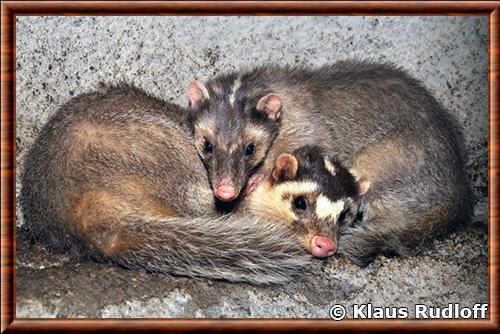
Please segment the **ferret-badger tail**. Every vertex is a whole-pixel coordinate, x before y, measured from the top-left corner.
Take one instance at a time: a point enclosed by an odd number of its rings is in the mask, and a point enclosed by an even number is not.
[[[284,282],[300,272],[308,257],[299,241],[281,224],[265,222],[251,216],[222,216],[214,209],[214,200],[204,167],[198,156],[184,122],[184,111],[179,107],[154,98],[132,86],[123,84],[116,86],[103,86],[99,90],[76,97],[61,107],[43,128],[26,157],[22,175],[22,187],[19,199],[24,218],[24,227],[35,241],[42,242],[51,249],[81,258],[120,264],[128,268],[141,268],[154,272],[248,282],[259,284]]]
[[[131,269],[141,268],[154,272],[195,277],[202,277],[232,281],[241,281],[256,284],[268,284],[283,283],[298,275],[310,261],[310,257],[305,253],[302,245],[280,224],[250,216],[229,215],[231,216],[190,218],[186,217],[158,217],[130,219],[116,224],[117,234],[113,234],[114,241],[99,245],[95,245],[98,250],[98,258],[102,254],[105,258]]]

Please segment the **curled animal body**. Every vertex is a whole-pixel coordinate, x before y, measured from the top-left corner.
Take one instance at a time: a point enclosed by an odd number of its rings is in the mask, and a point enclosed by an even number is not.
[[[197,149],[205,164],[214,194],[220,201],[231,202],[254,190],[259,182],[271,173],[273,164],[280,154],[293,151],[305,145],[313,145],[333,154],[348,168],[358,181],[363,179],[368,188],[360,203],[361,221],[343,232],[339,244],[339,251],[359,265],[366,265],[380,253],[406,255],[418,253],[432,238],[443,236],[471,218],[472,198],[469,179],[466,170],[466,160],[462,132],[457,122],[420,83],[402,70],[391,65],[354,61],[343,61],[314,68],[269,65],[222,74],[203,83],[194,80],[187,86],[190,109],[189,120]]]
[[[305,251],[301,243],[286,226],[257,216],[240,214],[222,215],[215,210],[213,196],[204,166],[200,160],[185,124],[185,111],[178,106],[164,102],[127,83],[114,86],[104,85],[97,90],[74,98],[60,108],[43,128],[27,156],[23,174],[20,201],[27,228],[33,240],[42,242],[55,250],[99,261],[110,261],[129,268],[143,268],[154,272],[248,282],[258,284],[281,283],[300,273],[311,258]]]

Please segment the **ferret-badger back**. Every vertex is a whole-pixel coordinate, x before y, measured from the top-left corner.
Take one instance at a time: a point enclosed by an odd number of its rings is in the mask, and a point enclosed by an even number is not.
[[[360,202],[363,221],[345,230],[339,242],[339,250],[359,265],[366,265],[380,253],[407,255],[417,253],[433,238],[444,235],[461,223],[469,220],[472,209],[471,191],[467,173],[462,133],[456,121],[417,81],[393,66],[352,61],[345,61],[316,68],[267,66],[221,75],[208,81],[205,85],[198,81],[192,81],[188,87],[192,123],[196,145],[207,166],[214,193],[221,201],[234,201],[246,189],[250,192],[263,176],[269,174],[272,163],[280,153],[293,150],[305,144],[319,145],[328,152],[333,152],[358,178],[366,181],[370,188]]]
[[[258,283],[277,283],[285,281],[301,271],[310,258],[297,238],[280,224],[248,215],[220,216],[214,209],[214,201],[205,170],[185,126],[185,111],[178,106],[161,101],[130,85],[123,84],[115,86],[103,86],[96,91],[78,96],[61,107],[44,127],[27,156],[23,175],[20,201],[25,219],[25,225],[34,239],[45,243],[53,249],[96,260],[114,262],[130,268],[144,268],[150,271]]]

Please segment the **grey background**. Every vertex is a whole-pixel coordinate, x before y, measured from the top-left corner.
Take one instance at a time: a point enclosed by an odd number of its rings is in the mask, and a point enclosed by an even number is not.
[[[267,288],[202,280],[193,280],[129,271],[100,264],[74,263],[64,256],[55,256],[39,246],[31,248],[19,237],[17,282],[18,316],[177,316],[188,317],[223,316],[258,317],[277,316],[326,317],[328,309],[334,302],[348,306],[358,302],[371,302],[378,306],[409,305],[419,302],[436,305],[458,302],[465,305],[487,301],[487,232],[486,227],[488,103],[488,17],[170,17],[26,17],[16,18],[16,68],[17,168],[22,171],[25,154],[42,126],[61,103],[96,86],[98,82],[130,81],[160,97],[184,105],[187,100],[184,88],[191,79],[207,79],[224,71],[265,63],[318,65],[348,58],[389,61],[401,66],[421,81],[464,126],[470,171],[478,203],[473,226],[461,231],[435,246],[422,256],[409,259],[380,259],[365,269],[356,268],[342,259],[330,259],[325,262],[315,261],[305,278],[285,287]],[[18,226],[22,225],[22,216],[18,213]]]

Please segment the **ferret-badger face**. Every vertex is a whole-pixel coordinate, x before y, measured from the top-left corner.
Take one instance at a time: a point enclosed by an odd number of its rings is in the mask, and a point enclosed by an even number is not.
[[[249,98],[243,95],[235,96],[236,91],[241,85],[235,77],[229,76],[221,81],[234,82],[229,89],[227,84],[215,82],[205,86],[197,81],[192,81],[188,87],[190,110],[188,117],[195,137],[195,146],[207,169],[214,194],[218,199],[224,202],[235,200],[239,195],[247,182],[248,177],[260,166],[279,131],[281,107],[281,98],[276,94],[266,91],[254,98]]]
[[[247,198],[248,209],[258,215],[270,217],[286,223],[303,241],[305,247],[316,257],[323,258],[334,254],[337,248],[337,236],[343,227],[350,226],[355,220],[359,211],[360,198],[369,188],[369,182],[364,180],[357,181],[354,175],[332,157],[328,157],[321,149],[315,146],[304,146],[290,154],[284,153],[277,158],[272,172]]]

